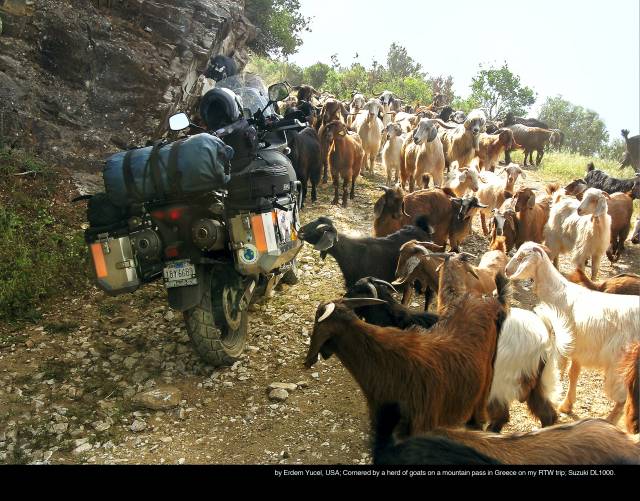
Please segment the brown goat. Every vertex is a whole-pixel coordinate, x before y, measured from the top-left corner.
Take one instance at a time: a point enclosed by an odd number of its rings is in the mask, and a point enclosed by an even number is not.
[[[346,123],[347,111],[343,103],[335,99],[331,98],[326,100],[322,108],[319,118],[316,123],[320,140],[323,171],[323,175],[322,182],[325,183],[328,181],[328,156],[331,143],[327,137],[325,129],[330,122],[337,121],[341,121]]]
[[[420,327],[404,330],[392,327],[380,327],[361,321],[349,307],[383,302],[377,299],[357,298],[340,299],[319,306],[305,364],[308,369],[315,364],[320,353],[326,359],[335,353],[360,386],[367,401],[372,425],[375,429],[377,414],[384,403],[397,401],[405,420],[401,433],[406,436],[427,431],[439,426],[452,426],[467,423],[478,427],[485,421],[487,400],[493,376],[493,365],[499,332],[506,315],[508,283],[504,277],[497,297],[481,297],[475,293],[461,293],[461,286],[449,282],[454,278],[448,271],[452,266],[443,266],[440,276],[442,290],[454,291],[448,302],[445,315],[429,329],[429,336]]]
[[[455,442],[463,444],[504,463],[517,465],[528,464],[542,465],[547,464],[567,465],[588,464],[640,464],[640,445],[632,441],[629,436],[612,424],[602,419],[584,419],[568,424],[561,424],[526,433],[514,433],[510,435],[455,429],[437,429],[425,436],[444,436]]]
[[[624,250],[624,243],[628,236],[631,226],[631,220],[633,209],[633,197],[628,193],[622,193],[618,192],[610,195],[607,200],[608,212],[611,217],[611,236],[610,245],[606,252],[608,258],[612,263],[617,261]]]
[[[480,135],[478,156],[479,158],[479,168],[493,172],[495,167],[498,163],[499,157],[505,152],[518,147],[514,139],[511,129],[498,129],[495,134],[486,134],[484,133]]]
[[[640,399],[639,373],[640,369],[640,343],[634,343],[625,354],[621,363],[621,369],[628,392],[624,411],[625,417],[625,421],[628,433],[636,434],[640,433],[639,425]]]
[[[374,206],[374,235],[378,237],[388,235],[399,230],[402,226],[413,223],[418,216],[425,215],[435,231],[432,242],[442,246],[446,245],[448,240],[452,250],[458,250],[460,244],[471,232],[471,222],[478,209],[484,206],[478,202],[475,197],[461,199],[455,198],[453,193],[447,190],[437,189],[421,190],[405,195],[401,187],[391,188],[380,187],[385,190],[385,194],[380,197]]]
[[[548,199],[536,203],[536,193],[530,188],[521,188],[514,197],[517,226],[517,233],[515,243],[516,249],[526,241],[532,241],[538,243],[543,243],[543,232],[550,213],[550,203]]]
[[[522,148],[524,152],[523,166],[527,167],[527,157],[533,167],[533,158],[532,160],[533,151],[537,151],[536,166],[538,166],[543,158],[545,145],[551,141],[557,136],[557,132],[537,127],[530,127],[520,124],[516,124],[508,127],[513,133],[514,140],[518,144],[514,147]]]
[[[506,252],[509,252],[514,246],[517,234],[517,220],[515,210],[508,208],[494,209],[492,212],[492,217],[490,220],[490,248],[493,248],[497,238],[504,237]]]
[[[348,185],[351,184],[351,188],[349,196],[352,200],[354,196],[355,181],[359,174],[363,161],[364,153],[359,136],[354,133],[350,133],[344,123],[340,121],[333,121],[326,125],[326,133],[327,139],[330,143],[328,159],[334,186],[334,194],[333,205],[338,204],[339,196],[339,186],[340,176],[343,180],[343,190],[342,203],[343,207],[347,207],[347,197]]]
[[[635,295],[640,295],[640,276],[635,274],[620,274],[599,283],[595,283],[589,279],[582,269],[578,268],[569,274],[564,274],[569,281],[582,285],[588,289],[612,294]]]

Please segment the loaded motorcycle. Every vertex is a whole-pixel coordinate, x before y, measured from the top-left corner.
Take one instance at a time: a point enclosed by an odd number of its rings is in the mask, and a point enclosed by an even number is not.
[[[289,95],[287,83],[271,85],[267,90],[259,77],[242,73],[220,81],[201,99],[200,114],[207,126],[204,131],[173,142],[157,142],[153,146],[119,153],[109,158],[103,172],[106,191],[89,199],[87,212],[90,225],[85,234],[95,272],[97,286],[112,296],[132,292],[142,285],[163,278],[170,307],[183,312],[187,330],[196,350],[203,359],[214,366],[230,364],[242,353],[247,337],[248,307],[251,302],[270,293],[280,281],[291,284],[297,281],[296,257],[303,244],[298,237],[300,185],[288,157],[287,132],[307,126],[297,119],[280,119],[271,106]],[[198,129],[183,112],[169,118],[170,128],[175,131]]]

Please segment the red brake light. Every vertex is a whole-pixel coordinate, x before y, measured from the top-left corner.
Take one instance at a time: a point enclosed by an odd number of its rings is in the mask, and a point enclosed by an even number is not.
[[[173,221],[175,221],[179,220],[182,216],[184,212],[184,208],[176,208],[169,210],[167,214],[169,219]]]
[[[165,248],[165,256],[168,258],[173,258],[178,257],[179,253],[178,247],[176,246],[173,246]]]

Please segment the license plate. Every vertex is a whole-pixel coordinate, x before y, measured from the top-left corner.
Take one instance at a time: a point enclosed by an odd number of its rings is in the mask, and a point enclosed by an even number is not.
[[[185,286],[196,285],[198,282],[196,275],[195,265],[191,264],[189,260],[183,260],[179,261],[175,261],[165,265],[163,273],[165,285],[166,288],[180,287]]]

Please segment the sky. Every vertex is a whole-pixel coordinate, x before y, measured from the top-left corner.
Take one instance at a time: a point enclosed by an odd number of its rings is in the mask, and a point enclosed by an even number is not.
[[[477,74],[480,64],[500,66],[505,60],[513,72],[520,76],[521,82],[537,91],[537,100],[528,115],[535,116],[546,97],[559,95],[575,104],[597,111],[605,123],[612,139],[620,136],[621,128],[631,129],[631,135],[639,134],[640,120],[640,0],[634,0],[456,0],[452,1],[410,0],[395,2],[388,0],[301,0],[303,16],[312,17],[311,32],[302,33],[303,45],[289,60],[305,67],[319,61],[330,63],[330,56],[336,52],[341,65],[347,66],[356,61],[369,68],[374,59],[385,65],[389,46],[395,41],[406,48],[409,54],[430,76],[453,75],[455,95],[468,96],[472,77]]]

